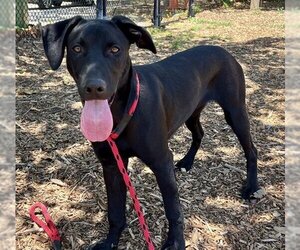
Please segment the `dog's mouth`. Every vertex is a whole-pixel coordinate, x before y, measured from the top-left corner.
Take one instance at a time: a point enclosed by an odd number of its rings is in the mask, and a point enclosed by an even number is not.
[[[112,105],[115,99],[116,94],[114,93],[115,94],[111,95],[112,96],[106,99],[90,99],[92,100],[81,98],[81,101],[83,105],[84,107],[84,105],[87,101],[96,100],[107,100],[110,107]]]

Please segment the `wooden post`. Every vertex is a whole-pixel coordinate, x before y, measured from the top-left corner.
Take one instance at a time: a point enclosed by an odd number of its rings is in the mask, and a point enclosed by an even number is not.
[[[260,9],[262,0],[251,0],[250,7],[251,10]]]

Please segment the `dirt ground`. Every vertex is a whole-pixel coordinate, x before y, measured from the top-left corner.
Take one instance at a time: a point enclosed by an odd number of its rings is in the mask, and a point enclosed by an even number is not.
[[[198,152],[193,168],[190,172],[177,174],[181,202],[185,217],[185,236],[188,249],[284,249],[284,132],[284,11],[275,11],[215,10],[199,12],[195,18],[189,20],[178,14],[170,19],[170,23],[160,30],[149,28],[158,49],[157,55],[133,48],[131,52],[134,63],[142,64],[156,61],[181,50],[202,44],[213,44],[222,46],[232,53],[242,65],[246,76],[247,92],[247,101],[253,137],[259,153],[259,182],[267,194],[255,204],[251,204],[241,199],[239,191],[246,172],[244,155],[234,134],[224,120],[221,108],[213,103],[207,106],[201,118],[205,134],[201,148]],[[93,154],[89,144],[83,137],[79,129],[79,121],[81,106],[74,81],[67,74],[65,64],[56,72],[51,71],[44,56],[40,39],[31,35],[18,37],[17,50],[17,153],[17,250],[49,249],[50,245],[45,234],[33,225],[28,216],[28,209],[34,202],[39,201],[46,204],[62,236],[64,249],[85,249],[87,245],[96,240],[104,237],[107,230],[106,207],[106,196],[101,167]],[[153,175],[149,169],[136,158],[130,160],[129,171],[144,209],[154,243],[159,248],[165,239],[167,223],[164,214],[161,196]],[[128,197],[127,208],[128,228],[124,231],[119,249],[146,249],[132,205]],[[185,155],[191,141],[191,136],[186,128],[182,126],[169,142],[176,161]]]

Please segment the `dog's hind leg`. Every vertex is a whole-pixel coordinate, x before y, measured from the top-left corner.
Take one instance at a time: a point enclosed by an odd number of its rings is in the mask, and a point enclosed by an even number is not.
[[[257,151],[253,143],[250,132],[250,126],[248,116],[244,102],[242,102],[235,106],[232,106],[229,108],[224,105],[220,104],[224,111],[226,121],[230,125],[237,137],[244,151],[247,162],[247,177],[246,182],[242,189],[242,198],[246,199],[250,199],[254,192],[255,192],[259,189],[258,185],[257,174]]]
[[[204,135],[204,132],[200,122],[200,114],[203,109],[205,105],[201,105],[201,106],[194,111],[194,112],[185,123],[188,129],[191,131],[192,135],[192,143],[190,148],[186,155],[176,164],[176,168],[179,169],[184,169],[188,172],[192,167],[195,157],[196,154],[201,144],[201,141]]]

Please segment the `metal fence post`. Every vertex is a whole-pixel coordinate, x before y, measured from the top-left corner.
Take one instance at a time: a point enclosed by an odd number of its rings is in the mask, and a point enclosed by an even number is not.
[[[160,5],[160,0],[154,0],[154,5],[153,18],[153,22],[155,27],[160,27],[161,21]]]
[[[97,0],[96,9],[97,7],[97,19],[104,19],[106,16],[106,11],[107,1],[105,0]]]
[[[194,1],[195,0],[189,0],[188,13],[188,17],[193,17],[194,15],[193,8],[192,8]]]
[[[103,0],[103,17],[105,18],[107,15],[107,0]]]

